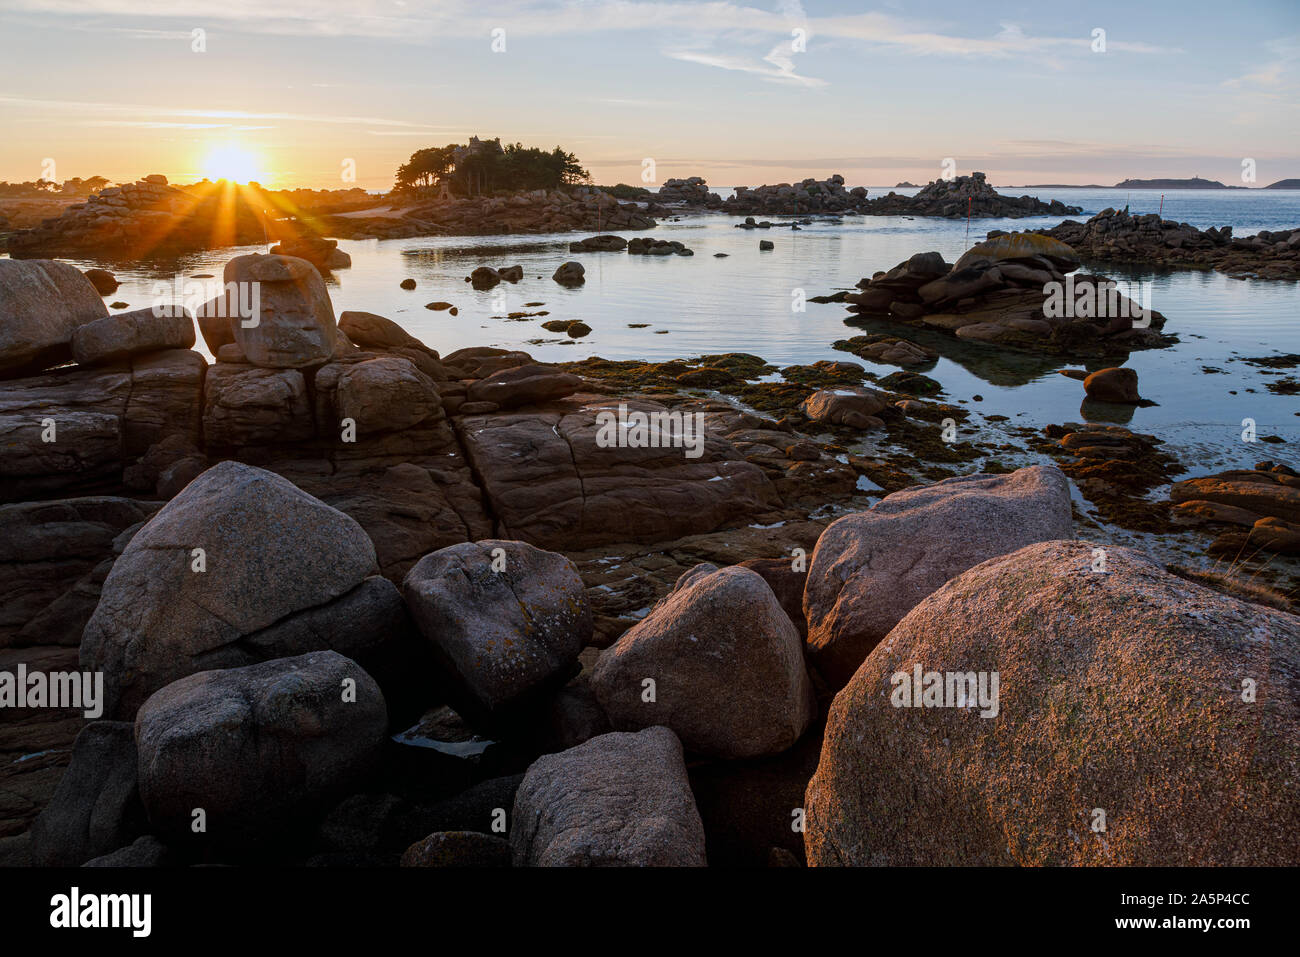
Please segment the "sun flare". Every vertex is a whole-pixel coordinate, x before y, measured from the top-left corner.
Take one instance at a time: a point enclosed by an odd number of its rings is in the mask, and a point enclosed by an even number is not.
[[[212,180],[227,180],[238,183],[261,182],[266,181],[266,173],[260,157],[252,151],[240,145],[226,144],[212,148],[202,162],[202,172],[205,177]]]

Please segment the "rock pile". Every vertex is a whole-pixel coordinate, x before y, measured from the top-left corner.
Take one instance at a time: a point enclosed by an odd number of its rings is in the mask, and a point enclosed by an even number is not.
[[[867,204],[861,211],[873,215],[904,215],[958,218],[1017,218],[1033,216],[1053,216],[1076,215],[1082,211],[1081,207],[1066,205],[1056,200],[1047,203],[1027,195],[1016,198],[1002,195],[989,185],[983,172],[975,172],[970,175],[932,181],[911,197],[892,192]]]
[[[867,191],[865,187],[845,188],[843,175],[835,174],[822,182],[810,177],[795,185],[787,183],[760,186],[755,188],[737,187],[734,195],[723,202],[720,207],[730,214],[786,214],[841,213],[864,208],[867,202]]]
[[[689,206],[701,206],[712,209],[719,208],[724,204],[717,193],[709,191],[706,182],[702,177],[694,176],[684,179],[678,178],[666,180],[654,197],[661,204],[679,204]]]
[[[264,242],[266,234],[263,221],[247,204],[221,204],[218,192],[207,196],[169,186],[165,177],[155,174],[131,184],[109,187],[89,196],[85,202],[68,206],[60,216],[49,218],[33,229],[17,231],[8,237],[8,250],[13,257],[27,259],[89,251],[101,256],[106,250],[128,255],[176,252],[206,248],[215,241],[222,245],[240,245]]]
[[[1262,231],[1251,237],[1233,238],[1231,226],[1211,227],[1203,231],[1191,225],[1161,218],[1157,213],[1133,214],[1126,210],[1106,208],[1084,223],[1071,220],[1038,232],[1069,244],[1088,259],[1106,262],[1151,264],[1172,267],[1212,269],[1231,275],[1270,279],[1300,279],[1300,228],[1277,231]]]
[[[695,253],[679,241],[657,240],[646,237],[639,237],[632,240],[628,245],[627,250],[629,254],[662,256],[669,255],[691,256]]]
[[[1078,254],[1064,243],[1034,234],[999,235],[971,248],[954,264],[947,264],[939,253],[919,253],[894,268],[858,282],[861,292],[844,297],[858,318],[853,324],[864,325],[875,319],[940,330],[963,340],[1010,347],[1032,352],[1078,356],[1122,355],[1132,350],[1163,347],[1174,341],[1160,334],[1165,316],[1123,295],[1118,285],[1105,277],[1077,274]]]
[[[105,677],[101,718],[56,712],[1,726],[0,860],[80,865],[241,864],[464,866],[798,864],[804,848],[790,812],[806,806],[811,863],[1296,863],[1297,726],[1276,683],[1296,671],[1297,618],[1220,596],[1115,547],[1099,576],[1092,545],[1068,542],[1071,488],[1054,466],[972,475],[897,493],[834,522],[810,515],[853,501],[855,468],[785,423],[667,388],[740,385],[770,368],[753,355],[712,356],[655,367],[593,359],[556,368],[520,352],[479,346],[441,355],[381,315],[334,312],[319,272],[301,258],[255,255],[232,260],[225,278],[259,288],[257,324],[205,312],[199,328],[218,360],[211,365],[176,341],[187,315],[61,313],[32,280],[89,303],[81,273],[0,260],[0,299],[38,343],[4,340],[16,376],[0,380],[0,668],[89,669]],[[852,362],[788,368],[809,420],[844,428],[902,417]],[[966,710],[897,712],[889,701],[892,677],[916,667],[1003,674],[999,724]],[[1196,487],[1195,508],[1247,508],[1258,489]],[[1102,844],[1071,822],[1094,805],[1108,809],[1114,841]],[[1259,710],[1242,711],[1235,679],[1261,674]],[[1289,490],[1294,473],[1272,466],[1254,484]],[[823,692],[842,684],[822,743]],[[637,431],[652,421],[671,441],[641,441]],[[1192,805],[1205,821],[1181,827]]]
[[[341,215],[322,217],[323,226],[333,235],[354,239],[399,238],[427,235],[480,235],[500,233],[546,233],[606,229],[649,229],[656,223],[637,203],[622,203],[605,192],[589,187],[569,187],[563,189],[530,191],[501,196],[462,198],[457,197],[422,203],[403,209],[398,216]]]
[[[1300,555],[1300,475],[1284,464],[1261,462],[1252,470],[1235,470],[1174,483],[1169,492],[1175,519],[1184,523],[1226,528],[1209,546],[1209,553],[1235,559],[1250,557],[1259,552]]]

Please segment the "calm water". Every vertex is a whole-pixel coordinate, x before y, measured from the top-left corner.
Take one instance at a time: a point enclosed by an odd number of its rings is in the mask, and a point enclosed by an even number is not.
[[[682,241],[696,252],[693,257],[648,257],[614,253],[569,254],[567,243],[588,233],[527,236],[429,238],[341,243],[354,262],[329,281],[336,310],[364,310],[386,315],[443,353],[474,344],[521,348],[546,361],[565,361],[591,356],[658,360],[732,351],[752,352],[780,365],[851,356],[833,351],[831,342],[868,330],[846,327],[843,305],[809,303],[804,312],[791,311],[795,297],[829,294],[921,251],[938,250],[951,262],[989,230],[1055,225],[1055,218],[972,221],[968,242],[966,222],[906,217],[847,217],[790,230],[747,231],[734,228],[735,216],[698,214],[662,223],[652,235]],[[1300,397],[1273,395],[1264,388],[1270,376],[1236,357],[1300,352],[1300,283],[1231,280],[1217,273],[1111,271],[1112,276],[1151,283],[1151,307],[1163,313],[1181,343],[1169,349],[1134,353],[1128,363],[1139,372],[1141,393],[1160,404],[1111,419],[1159,435],[1198,474],[1267,457],[1298,464],[1293,445],[1300,442]],[[947,397],[983,414],[1009,415],[1014,426],[1081,421],[1081,384],[1054,373],[1065,363],[954,343],[945,336],[924,338],[944,355],[927,374],[943,383]],[[1178,191],[1165,193],[1163,215],[1202,227],[1231,224],[1238,235],[1300,226],[1300,191]],[[200,281],[215,289],[225,261],[253,247],[210,252],[177,262],[146,264],[105,263],[124,284],[114,297],[138,308],[151,304],[156,284],[209,272],[217,278]],[[1154,213],[1160,204],[1159,191],[1060,189],[1031,192],[1085,208],[1080,220],[1110,205]],[[525,280],[475,292],[463,278],[477,265],[507,266],[522,264]],[[587,283],[578,289],[564,289],[549,278],[557,265],[572,258],[585,264]],[[593,328],[592,335],[577,341],[541,329],[545,319],[581,319]],[[1240,440],[1243,418],[1255,419],[1259,435],[1279,434],[1290,445],[1248,445]],[[423,305],[440,299],[457,305],[459,316],[427,310]],[[540,309],[550,315],[525,321],[508,321],[506,313]],[[420,284],[412,293],[398,287],[409,276]],[[773,240],[775,251],[759,252],[759,239]],[[863,363],[881,375],[894,368]]]

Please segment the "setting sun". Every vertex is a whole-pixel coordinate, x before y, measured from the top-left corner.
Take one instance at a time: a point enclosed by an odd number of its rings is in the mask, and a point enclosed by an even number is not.
[[[226,144],[212,149],[203,160],[201,171],[206,178],[213,180],[228,180],[239,183],[262,182],[267,178],[261,160],[255,153],[239,145]]]

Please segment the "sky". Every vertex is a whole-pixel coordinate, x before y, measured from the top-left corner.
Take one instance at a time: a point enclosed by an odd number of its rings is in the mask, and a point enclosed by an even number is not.
[[[0,181],[102,176],[119,182],[161,172],[176,183],[226,175],[275,187],[388,189],[398,164],[422,147],[464,142],[472,135],[573,150],[599,183],[654,185],[670,177],[701,175],[713,186],[756,185],[841,173],[851,185],[885,186],[983,170],[995,185],[1114,183],[1126,178],[1202,176],[1235,185],[1260,185],[1300,175],[1300,0],[1245,2],[889,2],[878,4],[789,0],[757,4],[648,0],[0,0]]]

